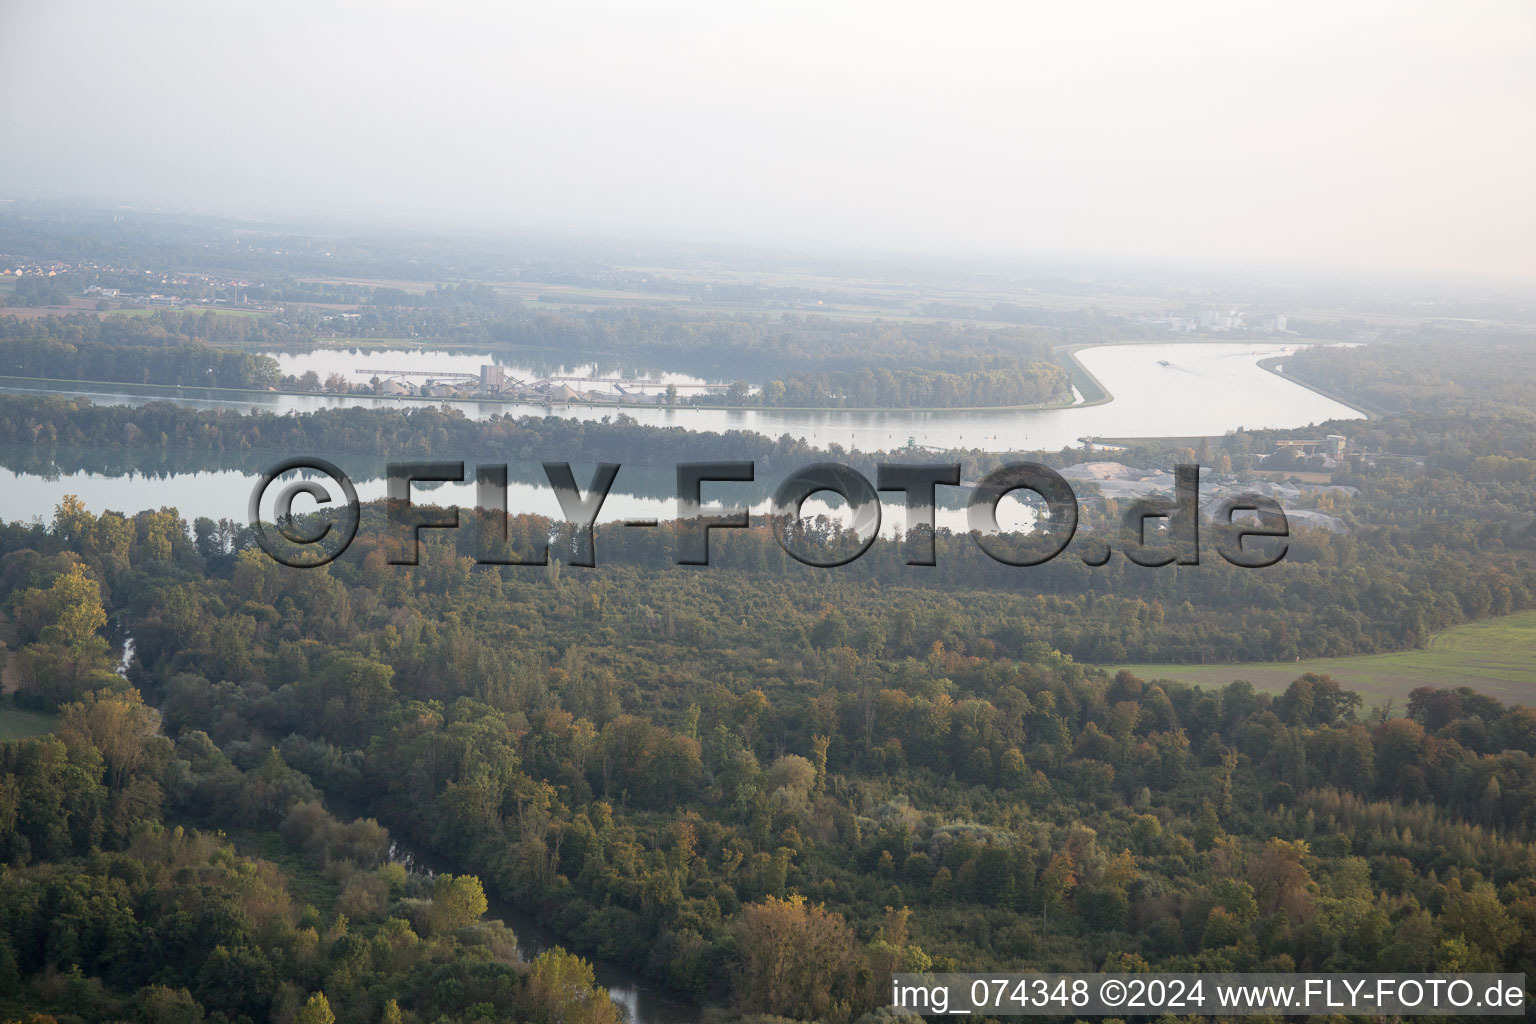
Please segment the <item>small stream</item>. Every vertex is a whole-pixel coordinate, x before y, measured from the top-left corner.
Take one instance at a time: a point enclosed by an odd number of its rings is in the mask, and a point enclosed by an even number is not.
[[[655,986],[629,968],[581,953],[593,967],[597,982],[608,990],[612,999],[625,1013],[630,1024],[695,1024],[701,1017],[700,1007],[686,999]],[[566,947],[552,931],[486,888],[487,918],[501,920],[516,935],[519,960],[526,963],[544,951],[558,945]],[[457,873],[455,867],[436,855],[409,847],[392,834],[388,860],[402,865],[409,871],[430,877],[439,873]],[[328,793],[324,801],[337,817],[368,817],[361,809]]]
[[[128,671],[133,662],[135,650],[133,637],[125,635],[122,644],[120,660],[114,672],[119,676],[127,679]]]

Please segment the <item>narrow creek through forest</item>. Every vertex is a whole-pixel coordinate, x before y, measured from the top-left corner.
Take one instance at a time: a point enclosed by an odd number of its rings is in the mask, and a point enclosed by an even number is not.
[[[631,969],[581,952],[583,958],[592,964],[597,982],[608,990],[613,1001],[624,1010],[631,1024],[694,1024],[701,1018],[701,1008],[684,997],[656,986]],[[570,948],[568,943],[561,942],[554,932],[492,891],[486,885],[487,918],[501,920],[516,936],[519,960],[527,962],[555,945]],[[411,872],[431,876],[442,873],[463,874],[444,858],[405,843],[392,828],[388,860],[400,864]],[[341,820],[375,816],[350,800],[328,792],[324,796],[326,807]]]

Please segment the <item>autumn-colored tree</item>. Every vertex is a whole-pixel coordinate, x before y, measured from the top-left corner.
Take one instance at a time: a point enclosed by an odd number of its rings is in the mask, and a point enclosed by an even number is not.
[[[485,913],[488,905],[480,879],[472,875],[459,875],[441,874],[436,877],[430,915],[433,931],[437,933],[450,933],[474,923]]]
[[[619,1024],[621,1017],[607,990],[596,985],[592,965],[582,958],[556,946],[538,955],[530,965],[527,982],[527,996],[535,1019],[551,1021],[555,1024]]]
[[[1261,914],[1266,915],[1282,912],[1293,925],[1308,920],[1314,915],[1317,887],[1303,862],[1310,849],[1304,840],[1286,840],[1271,838],[1251,862],[1249,875]]]
[[[44,703],[55,704],[71,698],[97,674],[109,672],[111,663],[105,638],[99,633],[108,623],[99,585],[79,561],[71,561],[48,587],[25,591],[16,598],[16,620],[37,635],[37,642],[24,649],[20,667],[22,689]]]
[[[1077,883],[1076,864],[1069,850],[1054,854],[1041,874],[1040,880],[1042,897],[1042,924],[1047,923],[1050,911],[1054,908],[1060,908],[1065,905]]]
[[[315,991],[308,999],[295,1018],[295,1024],[335,1024],[336,1018],[324,993]]]
[[[89,744],[99,751],[106,764],[110,786],[115,791],[122,791],[130,777],[144,762],[149,746],[159,730],[160,716],[156,710],[144,704],[138,690],[131,690],[121,693],[102,690],[88,694],[80,701],[61,707],[57,733],[68,745]]]
[[[847,1021],[865,1000],[860,969],[868,970],[857,955],[854,934],[842,917],[796,894],[784,899],[772,897],[743,909],[738,925],[738,968],[735,987],[736,1001],[743,1010],[808,1020]]]

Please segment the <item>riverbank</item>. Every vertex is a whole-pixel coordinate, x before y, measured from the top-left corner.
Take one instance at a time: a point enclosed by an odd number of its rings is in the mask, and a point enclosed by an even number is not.
[[[1083,408],[1109,403],[1114,400],[1114,396],[1091,371],[1077,359],[1076,354],[1081,349],[1100,347],[1101,343],[1087,343],[1065,346],[1056,350],[1063,358],[1063,365],[1068,375],[1071,384],[1082,398],[1074,407]]]
[[[612,409],[619,412],[638,411],[703,411],[836,414],[841,413],[928,414],[1026,412],[1089,407],[1113,399],[1081,364],[1076,364],[1090,385],[1106,397],[1091,401],[1070,400],[1020,405],[909,407],[815,406],[810,407],[739,405],[687,401],[674,404],[567,399],[556,402],[492,396],[431,396],[409,395],[391,396],[352,392],[299,391],[275,388],[170,385],[120,381],[8,376],[0,374],[0,383],[66,386],[72,388],[131,388],[145,392],[163,394],[170,400],[187,397],[190,393],[201,392],[232,396],[323,399],[349,401],[364,407],[394,408],[406,405],[428,407],[447,405],[502,405],[512,408],[541,409],[570,408]]]
[[[1346,396],[1293,375],[1285,373],[1280,367],[1289,356],[1275,356],[1259,360],[1256,365],[1261,369],[1288,382],[1304,388],[1356,411],[1365,419],[1380,419],[1384,412],[1368,407],[1355,398]]]

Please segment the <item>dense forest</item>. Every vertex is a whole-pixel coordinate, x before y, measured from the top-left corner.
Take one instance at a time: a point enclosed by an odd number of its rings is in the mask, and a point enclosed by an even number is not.
[[[1491,331],[1478,334],[1424,331],[1416,338],[1387,344],[1345,348],[1315,347],[1296,353],[1286,364],[1287,375],[1357,398],[1384,413],[1362,427],[1361,441],[1385,452],[1430,458],[1434,464],[1465,471],[1485,481],[1500,476],[1519,479],[1496,459],[1529,459],[1536,439],[1536,413],[1532,413],[1536,387],[1536,350],[1528,333]]]
[[[175,742],[158,733],[160,715],[118,679],[61,707],[56,736],[0,745],[0,1013],[37,1006],[50,1010],[26,1021],[119,1020],[158,1022],[275,1020],[330,1024],[338,1020],[432,1020],[553,1019],[619,1024],[617,1008],[593,982],[590,966],[562,950],[550,950],[526,965],[516,962],[514,936],[498,922],[482,920],[487,898],[473,875],[415,875],[387,860],[388,832],[371,819],[342,823],[327,813],[314,786],[273,752],[250,771],[238,768],[202,733],[187,733]],[[251,846],[277,850],[285,865],[241,852],[224,833],[227,828]]]
[[[208,314],[198,317],[189,314],[152,319],[135,317],[90,317],[52,318],[41,328],[32,322],[0,317],[0,368],[8,376],[163,385],[263,388],[278,382],[278,362],[267,356],[217,347],[202,336],[211,327],[217,335],[232,333],[216,329],[232,319]]]
[[[1312,675],[1273,698],[1238,682],[1217,692],[1090,670],[1040,642],[1012,657],[954,635],[976,603],[958,599],[949,630],[903,590],[749,571],[478,569],[439,539],[415,568],[385,565],[383,546],[364,539],[330,568],[294,571],[161,512],[96,516],[68,502],[48,526],[7,526],[0,540],[12,674],[25,701],[60,711],[55,736],[6,746],[0,783],[0,849],[7,862],[0,917],[0,968],[18,979],[14,1006],[81,1018],[252,1020],[473,1020],[486,1013],[538,1018],[539,999],[602,1007],[579,963],[513,965],[506,936],[477,924],[480,885],[538,914],[576,950],[629,965],[672,988],[746,1012],[849,1022],[883,1002],[879,980],[895,967],[1225,970],[1527,970],[1536,967],[1536,714],[1463,691],[1419,691],[1399,719]],[[475,878],[425,883],[381,862],[379,826],[331,820],[320,793],[342,798]],[[339,888],[329,911],[297,903],[281,870],[232,850],[208,828],[266,836],[277,857]],[[113,674],[107,625],[136,644],[127,680]],[[177,949],[191,927],[206,939],[185,955],[122,952]]]
[[[127,349],[172,348],[201,343],[208,346],[281,346],[301,343],[306,336],[291,324],[271,317],[230,316],[208,311],[201,312],[160,310],[151,314],[130,316],[54,315],[31,320],[10,316],[0,316],[0,342],[7,346],[14,342],[46,340],[68,345],[85,344]]]

